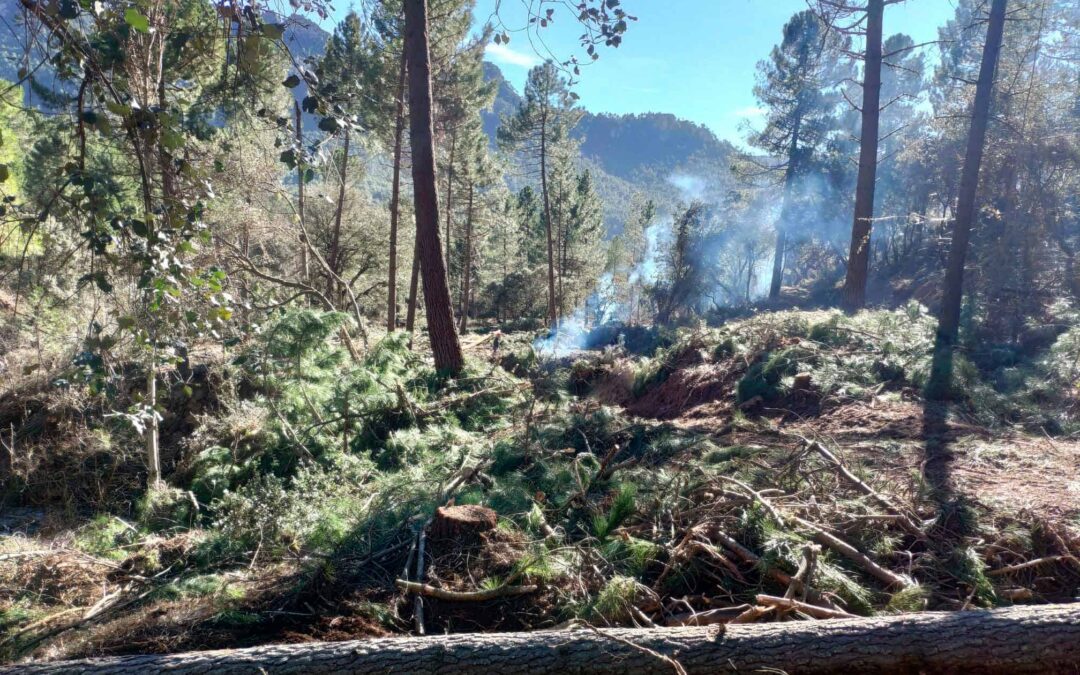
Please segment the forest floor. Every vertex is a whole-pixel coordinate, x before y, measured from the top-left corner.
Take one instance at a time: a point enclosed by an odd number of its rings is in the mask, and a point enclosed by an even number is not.
[[[333,640],[406,633],[544,629],[577,621],[600,625],[673,625],[782,620],[1075,600],[1080,593],[1080,441],[1069,431],[1075,395],[1049,379],[1051,348],[1008,366],[1009,391],[990,385],[1003,375],[958,363],[958,399],[946,405],[921,399],[933,322],[910,308],[849,318],[829,311],[763,314],[716,328],[684,330],[635,353],[624,343],[544,360],[527,347],[533,335],[508,335],[496,367],[488,341],[470,340],[475,364],[487,374],[472,392],[438,390],[424,401],[408,379],[384,405],[413,415],[397,434],[439,435],[402,450],[411,458],[400,464],[357,468],[357,492],[296,479],[279,493],[181,526],[153,527],[139,519],[38,506],[29,498],[0,516],[0,657],[15,659],[173,651],[279,642]],[[273,518],[295,517],[292,492],[306,505],[301,517],[320,523],[317,529],[268,530],[238,549],[228,538],[242,538],[220,522],[281,501]],[[455,410],[450,430],[427,421],[429,411]],[[495,392],[498,415],[475,404]],[[402,496],[402,490],[424,493],[417,502]],[[782,600],[806,600],[796,610]],[[347,533],[327,539],[327,528]]]

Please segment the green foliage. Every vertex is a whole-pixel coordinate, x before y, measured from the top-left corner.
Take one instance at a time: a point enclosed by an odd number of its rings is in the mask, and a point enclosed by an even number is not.
[[[593,534],[602,541],[606,540],[620,526],[638,509],[635,500],[636,488],[630,484],[623,484],[613,497],[607,513],[595,516],[592,524]]]
[[[631,608],[636,607],[640,600],[648,594],[649,590],[632,577],[617,575],[610,578],[592,601],[586,605],[580,613],[582,617],[594,622],[600,622],[606,624],[617,624],[629,622],[631,615]]]
[[[73,542],[74,547],[88,554],[119,560],[125,558],[127,554],[121,547],[133,541],[137,533],[131,525],[114,516],[106,514],[100,514],[88,523],[77,530]]]
[[[752,447],[738,445],[724,448],[712,447],[703,449],[702,459],[707,464],[715,465],[724,463],[753,456],[759,450]]]
[[[946,570],[970,591],[975,602],[983,607],[990,607],[996,605],[997,597],[992,583],[986,575],[986,565],[975,549],[967,546],[956,548],[945,562]]]
[[[650,541],[630,536],[626,536],[607,540],[601,544],[601,549],[605,559],[614,566],[619,573],[635,577],[639,577],[644,574],[649,566],[657,561],[664,551],[662,547]]]
[[[751,366],[744,377],[738,383],[736,389],[736,402],[742,403],[750,400],[756,396],[760,396],[767,402],[771,402],[782,396],[785,391],[782,385],[782,379],[787,376],[794,375],[797,369],[800,351],[796,348],[789,348],[778,352],[765,354],[760,361]]]
[[[191,490],[200,504],[208,505],[218,499],[222,498],[240,472],[240,468],[235,461],[233,454],[229,449],[219,446],[212,446],[201,451],[195,458],[192,475],[190,482]]]
[[[163,486],[154,486],[147,490],[137,504],[136,511],[140,524],[146,529],[154,532],[189,528],[195,523],[199,509],[191,492]]]
[[[904,613],[923,611],[926,609],[930,596],[930,590],[926,587],[920,584],[912,584],[892,594],[885,610],[889,612]]]
[[[237,600],[243,598],[243,591],[235,586],[230,586],[230,579],[224,575],[216,574],[196,574],[179,578],[154,590],[154,598],[172,601],[213,596],[218,596],[224,599]]]

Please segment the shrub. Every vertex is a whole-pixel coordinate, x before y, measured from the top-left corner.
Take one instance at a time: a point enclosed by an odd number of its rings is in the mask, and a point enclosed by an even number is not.
[[[166,530],[189,528],[195,524],[199,510],[194,494],[188,491],[165,486],[150,488],[139,501],[136,510],[140,524],[148,530],[156,532]]]

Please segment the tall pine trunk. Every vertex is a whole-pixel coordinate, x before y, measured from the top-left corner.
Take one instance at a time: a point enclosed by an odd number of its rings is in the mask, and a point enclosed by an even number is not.
[[[792,128],[792,132],[784,183],[783,202],[777,226],[776,241],[771,282],[770,287],[769,300],[776,300],[779,296],[782,284],[787,244],[787,234],[792,206],[794,183],[798,175],[799,143],[802,121],[802,112],[797,110],[794,117]]]
[[[413,343],[413,334],[415,327],[416,311],[418,299],[419,273],[419,256],[418,239],[414,242],[413,257],[410,278],[410,283],[407,310],[406,323],[406,331],[410,333],[409,344],[409,348],[412,349]]]
[[[146,425],[145,436],[145,447],[148,470],[148,487],[157,488],[162,482],[162,475],[160,459],[159,440],[160,436],[157,409],[157,395],[156,372],[157,367],[156,354],[156,349],[152,349],[147,367],[146,386],[146,404],[149,410],[149,418]]]
[[[333,228],[327,262],[332,273],[328,279],[327,294],[336,304],[340,304],[346,290],[341,286],[342,282],[341,278],[342,270],[340,245],[341,247],[341,238],[342,220],[346,194],[346,186],[350,144],[350,135],[347,128],[344,133],[344,140],[343,155],[340,170],[340,181]]]
[[[781,290],[784,267],[784,258],[787,245],[787,236],[786,227],[783,222],[783,217],[781,217],[781,222],[777,228],[774,254],[773,267],[769,296],[770,300],[774,300],[778,298]],[[785,209],[781,209],[783,214]]]
[[[451,130],[450,135],[450,148],[448,162],[446,193],[445,251],[445,263],[448,279],[452,276],[451,269],[451,254],[453,203],[453,181],[455,165],[456,139],[457,134],[456,130]]]
[[[474,186],[470,181],[466,221],[465,240],[465,246],[462,279],[460,329],[461,334],[466,333],[470,305],[472,262],[473,225],[474,209]]]
[[[408,61],[410,137],[412,153],[412,170],[418,249],[424,294],[429,338],[436,368],[455,375],[463,368],[464,360],[456,329],[440,239],[432,119],[432,98],[426,0],[405,0],[405,40]]]
[[[870,243],[874,211],[874,203],[879,136],[883,17],[885,0],[867,0],[866,43],[864,59],[863,95],[862,99],[860,155],[855,200],[854,216],[845,284],[843,294],[844,309],[852,313],[864,307],[869,264]]]
[[[554,250],[551,211],[546,168],[547,156],[547,118],[546,113],[541,119],[540,142],[540,163],[541,183],[545,223],[547,251],[548,275],[548,301],[547,318],[549,326],[554,328],[557,320],[555,285],[554,258]]]
[[[301,244],[301,278],[304,283],[309,283],[310,275],[309,253],[307,239],[304,233],[305,215],[305,188],[304,166],[300,159],[302,152],[303,139],[302,120],[302,113],[299,103],[294,101],[295,129],[295,135],[297,147],[297,166],[298,188],[297,214],[301,228],[299,239]]]
[[[957,206],[953,223],[952,238],[943,289],[943,297],[927,394],[931,399],[947,399],[951,389],[953,362],[953,350],[958,338],[963,290],[963,279],[971,228],[975,219],[977,190],[996,69],[1001,46],[1006,10],[1007,0],[992,0],[990,16],[972,111],[972,119],[958,194]]]
[[[404,107],[407,60],[404,45],[402,45],[396,107],[395,128],[393,155],[393,164],[392,187],[390,205],[390,222],[387,305],[387,331],[394,332],[397,324],[397,239],[400,216],[400,183],[404,128]]]

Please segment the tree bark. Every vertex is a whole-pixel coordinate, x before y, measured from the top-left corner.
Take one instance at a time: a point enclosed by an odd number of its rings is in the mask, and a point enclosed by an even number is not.
[[[397,317],[397,237],[400,214],[400,182],[404,129],[404,106],[407,62],[406,51],[403,44],[400,66],[396,111],[393,156],[392,188],[390,206],[390,221],[387,306],[387,332],[396,331]]]
[[[928,396],[935,399],[947,398],[951,389],[953,349],[958,337],[962,299],[964,270],[971,228],[975,219],[977,190],[997,63],[1001,47],[1007,0],[993,0],[972,111],[972,120],[958,194],[957,208],[953,225],[951,246],[944,281],[942,305],[936,337],[930,379],[927,389]]]
[[[459,373],[465,363],[456,329],[440,239],[432,118],[432,98],[426,0],[405,0],[406,47],[408,63],[410,136],[412,151],[412,171],[418,248],[429,336],[436,369],[453,374]]]
[[[1080,603],[945,613],[924,613],[863,618],[655,629],[611,629],[448,635],[325,643],[290,644],[183,654],[117,657],[0,668],[0,675],[43,675],[55,673],[142,675],[161,672],[184,675],[211,672],[224,675],[255,673],[498,673],[502,675],[582,673],[670,673],[673,667],[658,655],[674,659],[689,673],[784,671],[794,673],[1021,673],[1072,672],[1080,663]]]
[[[769,296],[770,300],[774,300],[778,298],[781,290],[784,265],[784,257],[787,244],[786,228],[782,222],[777,227],[772,276]]]
[[[868,0],[866,8],[866,45],[864,59],[863,95],[862,100],[860,154],[855,200],[854,217],[843,299],[844,309],[852,313],[864,307],[868,273],[871,233],[873,220],[879,134],[883,17],[885,0]]]

